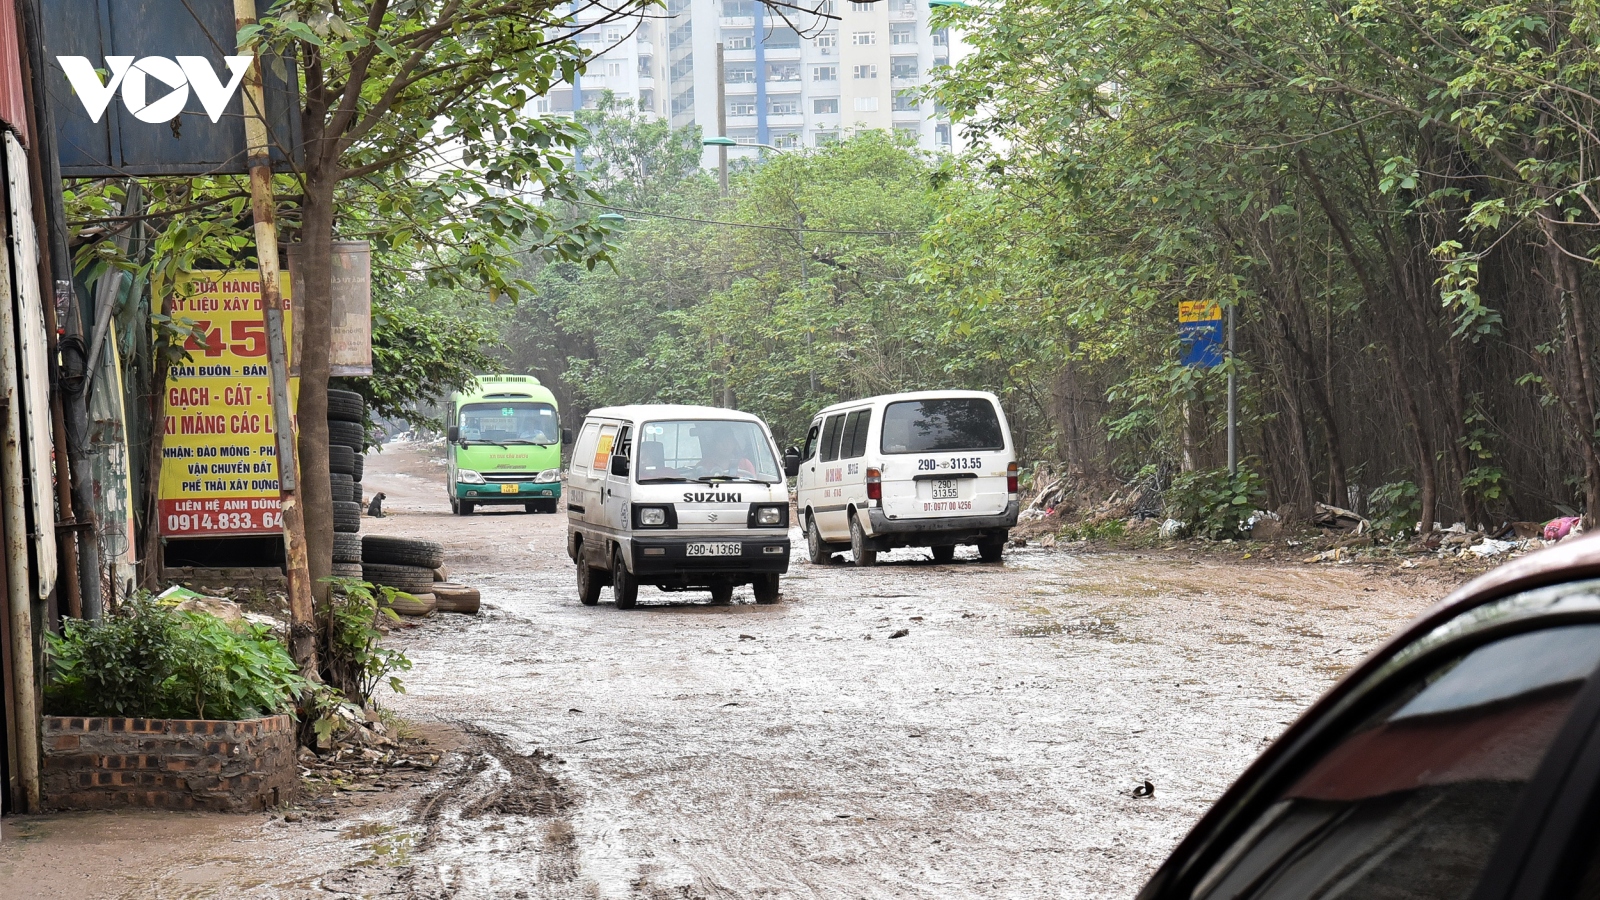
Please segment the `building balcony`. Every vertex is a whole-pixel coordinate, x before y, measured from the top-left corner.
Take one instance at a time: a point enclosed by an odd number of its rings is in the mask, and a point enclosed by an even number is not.
[[[889,20],[892,22],[911,22],[916,20],[916,11],[914,7],[892,7],[889,13]]]
[[[764,47],[765,58],[769,61],[785,61],[800,60],[802,50],[798,47],[784,48]]]
[[[797,93],[802,90],[803,82],[798,79],[785,81],[768,81],[766,87],[767,93]]]
[[[638,89],[653,89],[655,85],[653,76],[645,75],[640,75],[638,78]]]
[[[921,79],[916,76],[911,76],[907,77],[891,77],[891,88],[897,90],[915,88],[921,86]]]
[[[725,93],[730,96],[754,95],[756,91],[756,84],[752,82],[744,82],[734,83],[730,82],[725,85]]]
[[[741,128],[756,128],[758,123],[756,115],[728,115],[726,118],[726,127],[730,129]]]
[[[755,51],[752,49],[730,49],[724,48],[724,58],[725,62],[753,62],[755,58]]]
[[[794,114],[775,115],[775,114],[767,116],[767,123],[769,127],[796,127],[804,125],[804,115],[800,113],[792,113]]]
[[[732,28],[754,28],[754,16],[728,17],[724,16],[719,18],[719,26],[725,29]]]

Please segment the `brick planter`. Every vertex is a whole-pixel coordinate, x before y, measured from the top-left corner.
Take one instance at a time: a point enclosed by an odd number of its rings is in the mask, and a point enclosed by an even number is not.
[[[52,810],[139,807],[243,812],[267,809],[292,800],[299,782],[294,722],[287,714],[239,721],[118,718],[43,717],[42,806]]]

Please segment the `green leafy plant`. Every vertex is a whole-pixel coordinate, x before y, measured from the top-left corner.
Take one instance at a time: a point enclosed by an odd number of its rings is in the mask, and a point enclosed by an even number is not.
[[[402,593],[390,587],[375,585],[357,578],[334,577],[325,580],[331,585],[330,608],[323,618],[328,624],[321,650],[322,669],[325,683],[359,706],[370,702],[377,687],[386,681],[392,692],[404,693],[403,681],[394,673],[411,669],[412,664],[404,652],[381,646],[382,633],[376,626],[380,615],[396,622],[400,619],[391,607],[393,600]]]
[[[1059,538],[1067,541],[1086,540],[1112,540],[1122,537],[1126,532],[1126,522],[1121,519],[1112,518],[1099,521],[1088,521],[1069,524],[1062,528]]]
[[[307,687],[284,647],[265,626],[248,625],[236,631],[214,615],[170,609],[142,593],[122,605],[118,613],[96,622],[69,619],[60,635],[46,635],[49,674],[45,691],[46,709],[60,715],[238,719],[292,711],[295,699]]]
[[[1373,490],[1369,496],[1368,503],[1374,529],[1380,533],[1395,536],[1406,533],[1415,528],[1420,510],[1419,490],[1416,484],[1410,481],[1397,481],[1381,485]]]
[[[1261,475],[1242,465],[1235,476],[1224,470],[1211,470],[1183,473],[1174,478],[1165,495],[1170,516],[1184,522],[1190,535],[1214,540],[1247,536],[1247,521],[1264,495]]]

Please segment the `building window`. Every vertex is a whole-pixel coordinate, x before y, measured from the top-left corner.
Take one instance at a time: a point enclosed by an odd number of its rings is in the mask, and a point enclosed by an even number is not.
[[[725,83],[732,84],[755,83],[756,79],[754,65],[730,65],[725,68]]]
[[[755,134],[737,134],[732,136],[736,143],[742,145],[755,145],[757,142]]]
[[[783,149],[788,149],[798,147],[799,143],[799,132],[789,131],[787,132],[781,132],[773,134],[773,145],[778,148]]]
[[[941,28],[931,33],[931,42],[933,46],[940,47],[948,46],[948,29]]]
[[[951,126],[948,124],[938,124],[935,128],[935,139],[937,144],[947,147],[951,145]]]
[[[813,68],[813,82],[830,82],[838,80],[838,66],[817,66]]]
[[[836,0],[821,0],[821,2],[812,7],[813,12],[820,15],[832,15],[836,14]]]
[[[916,143],[920,135],[920,130],[915,127],[895,127],[896,137],[909,143]]]
[[[850,5],[853,12],[871,12],[877,4],[872,2],[856,2],[852,1]]]
[[[727,113],[730,116],[754,116],[756,113],[756,108],[753,101],[739,100],[741,101],[729,101]]]
[[[779,82],[800,81],[800,67],[798,63],[772,63],[767,65],[767,80]]]
[[[891,24],[890,29],[891,45],[902,46],[916,43],[915,26],[911,24]]]
[[[891,77],[898,79],[914,79],[918,77],[918,61],[916,57],[893,57],[891,61]]]
[[[606,42],[612,44],[620,43],[622,39],[622,30],[615,28],[611,28],[606,31]]]
[[[533,105],[535,113],[549,113],[551,108],[549,96],[535,98]]]
[[[873,112],[879,110],[879,98],[875,97],[858,97],[854,99],[854,109],[858,112]]]
[[[852,44],[856,46],[868,46],[876,44],[876,33],[871,31],[855,32],[852,35]]]
[[[838,143],[840,139],[838,131],[819,131],[816,136],[816,145],[820,147],[832,145]]]
[[[654,113],[655,110],[653,89],[644,89],[639,92],[639,109]]]
[[[858,80],[865,80],[876,79],[878,76],[877,65],[857,65],[853,67],[853,77]]]
[[[652,62],[650,57],[641,57],[638,62],[637,74],[643,77],[650,77],[652,74]]]
[[[671,100],[671,107],[670,114],[676,116],[693,110],[694,106],[694,94],[692,87],[676,95]]]
[[[610,77],[619,77],[623,74],[622,67],[622,62],[618,61],[613,61],[607,63],[607,75]]]
[[[825,33],[816,37],[814,42],[816,47],[825,54],[831,54],[838,44],[838,37],[836,33]]]
[[[792,49],[800,49],[800,38],[797,32],[790,28],[775,28],[764,40],[764,44],[767,48],[779,50]]]
[[[769,115],[777,116],[796,115],[800,115],[800,108],[798,99],[774,99],[769,102]]]
[[[813,105],[814,114],[821,115],[826,115],[837,114],[839,111],[839,105],[838,98],[820,98],[814,100]]]
[[[722,15],[729,18],[750,17],[754,15],[754,8],[756,0],[723,0],[723,8]]]
[[[736,34],[730,34],[725,37],[725,50],[748,50],[753,48],[753,39],[750,33],[740,33]]]
[[[918,99],[914,93],[910,91],[896,91],[893,96],[893,111],[919,111],[919,103]]]

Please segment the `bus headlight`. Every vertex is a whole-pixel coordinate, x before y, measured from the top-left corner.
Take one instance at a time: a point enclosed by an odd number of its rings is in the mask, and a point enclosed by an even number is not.
[[[459,469],[457,479],[459,483],[470,484],[485,484],[487,480],[478,472],[473,470]]]

